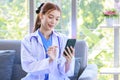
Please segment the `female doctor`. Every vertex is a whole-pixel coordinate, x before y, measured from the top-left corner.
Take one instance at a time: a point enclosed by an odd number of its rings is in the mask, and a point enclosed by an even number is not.
[[[64,35],[54,31],[55,26],[58,24],[61,15],[61,11],[60,9],[57,5],[50,2],[46,2],[48,3],[42,3],[36,12],[37,13],[37,17],[34,29],[32,33],[28,35],[22,40],[21,47],[21,62],[23,70],[28,73],[25,77],[20,80],[71,80],[67,77],[70,76],[72,76],[74,73],[74,66],[75,62],[74,55],[74,50],[72,47],[68,47],[68,52],[65,50],[64,49],[67,39]],[[66,57],[63,53],[64,50],[67,55]],[[73,50],[71,54],[70,48]]]

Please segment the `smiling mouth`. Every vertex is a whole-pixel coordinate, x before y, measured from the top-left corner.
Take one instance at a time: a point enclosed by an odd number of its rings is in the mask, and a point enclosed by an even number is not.
[[[53,25],[48,24],[48,26],[51,28],[55,26]]]

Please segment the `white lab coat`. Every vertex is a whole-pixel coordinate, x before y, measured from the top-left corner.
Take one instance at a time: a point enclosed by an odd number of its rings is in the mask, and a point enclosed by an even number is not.
[[[49,74],[49,80],[69,80],[68,76],[70,76],[74,75],[74,70],[75,60],[73,57],[72,62],[69,70],[66,74],[65,71],[65,63],[66,59],[64,58],[62,52],[63,54],[64,49],[67,39],[65,36],[59,33],[53,31],[52,40],[52,45],[54,46],[58,46],[57,51],[57,55],[55,60],[51,63],[49,63],[49,58],[46,58],[46,55],[43,45],[41,38],[38,33],[38,29],[36,32],[32,33],[29,35],[28,35],[22,40],[21,45],[21,62],[23,70],[28,73],[25,77],[20,80],[44,80],[46,72],[47,73]],[[58,42],[58,38],[59,36],[59,40]],[[60,56],[59,58],[59,54],[61,54]],[[60,47],[59,45],[60,42]],[[60,49],[61,51],[58,50]]]

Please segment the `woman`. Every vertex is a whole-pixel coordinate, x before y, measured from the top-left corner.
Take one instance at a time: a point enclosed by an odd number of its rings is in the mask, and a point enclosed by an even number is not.
[[[34,29],[33,28],[33,33],[30,33],[32,34],[26,36],[23,40],[21,46],[21,61],[23,70],[28,73],[22,80],[69,80],[68,76],[72,76],[74,73],[74,63],[75,65],[74,55],[70,50],[71,48],[73,53],[74,51],[75,50],[71,47],[69,47],[67,48],[69,52],[65,51],[65,52],[67,55],[66,57],[63,53],[64,49],[67,39],[65,36],[59,33],[54,31],[55,26],[58,24],[61,15],[61,11],[60,8],[56,5],[52,3],[48,2],[46,3],[42,3],[36,12],[37,13],[37,17]]]

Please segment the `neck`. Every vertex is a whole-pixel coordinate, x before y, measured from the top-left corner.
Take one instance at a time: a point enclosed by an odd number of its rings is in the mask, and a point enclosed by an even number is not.
[[[46,39],[48,39],[49,38],[51,33],[53,32],[51,31],[42,29],[41,27],[40,29],[39,29],[42,34],[43,34]]]

